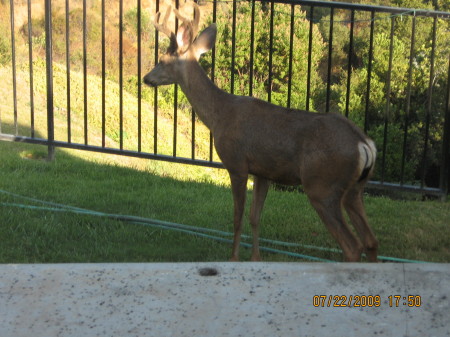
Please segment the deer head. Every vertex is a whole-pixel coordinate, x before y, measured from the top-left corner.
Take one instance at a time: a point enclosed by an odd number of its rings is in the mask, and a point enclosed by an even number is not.
[[[170,38],[170,44],[165,54],[161,56],[159,62],[150,73],[144,76],[144,83],[152,87],[177,83],[183,75],[183,69],[188,61],[192,62],[197,62],[202,54],[208,51],[214,46],[216,37],[217,29],[215,24],[212,24],[207,28],[196,38],[200,16],[200,11],[197,4],[192,3],[194,10],[194,19],[190,20],[182,16],[178,10],[174,8],[173,10],[176,16],[182,23],[179,27],[176,35],[166,24],[172,10],[172,6],[169,6],[164,16],[163,22],[160,25],[159,21],[161,16],[160,12],[156,13],[154,21],[154,25],[156,29]]]

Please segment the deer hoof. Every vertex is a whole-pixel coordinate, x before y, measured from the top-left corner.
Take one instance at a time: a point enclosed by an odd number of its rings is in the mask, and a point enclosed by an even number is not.
[[[375,249],[376,250],[367,249],[366,253],[367,259],[370,262],[378,262],[377,255],[377,250]]]

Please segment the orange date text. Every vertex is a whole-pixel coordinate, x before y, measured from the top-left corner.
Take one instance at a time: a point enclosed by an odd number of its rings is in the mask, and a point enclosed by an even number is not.
[[[379,307],[381,304],[381,297],[378,295],[318,295],[314,295],[313,298],[313,306],[316,307]]]

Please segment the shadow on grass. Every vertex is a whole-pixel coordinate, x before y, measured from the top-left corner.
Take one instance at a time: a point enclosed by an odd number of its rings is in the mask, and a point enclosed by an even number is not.
[[[205,182],[191,181],[182,181],[142,171],[113,164],[106,164],[87,160],[71,155],[71,151],[56,149],[56,160],[47,162],[47,150],[46,146],[9,142],[0,142],[1,167],[0,176],[0,189],[25,196],[106,213],[130,215],[231,232],[232,228],[232,196],[229,188]],[[117,221],[85,215],[78,215],[47,211],[3,207],[2,233],[8,244],[8,253],[0,253],[0,262],[75,262],[98,261],[192,261],[227,260],[231,251],[230,245],[186,234],[122,223]],[[30,204],[31,203],[11,196],[0,195],[2,202]],[[285,227],[290,239],[305,236],[289,226]],[[243,260],[248,260],[250,252],[243,248],[241,254]],[[181,170],[190,170],[185,164],[165,164],[175,165]],[[271,258],[285,260],[290,258],[274,256],[270,254]],[[92,154],[93,159],[106,155]],[[273,233],[270,225],[266,234]],[[273,216],[269,210],[268,217],[272,221]],[[317,236],[317,230],[309,231]],[[245,233],[250,234],[248,225]]]
[[[232,196],[229,188],[196,180],[183,181],[151,173],[151,169],[144,171],[121,166],[117,164],[104,164],[99,158],[106,155],[89,153],[95,161],[86,160],[73,155],[69,151],[57,149],[55,161],[46,162],[47,147],[22,143],[0,142],[0,189],[29,197],[106,213],[130,215],[231,232],[232,228]],[[0,235],[2,242],[0,253],[0,263],[51,262],[130,262],[227,261],[230,255],[231,245],[182,233],[152,227],[136,225],[90,215],[77,215],[60,212],[25,209],[9,206],[0,206]],[[450,210],[449,203],[404,201],[394,201],[384,198],[365,198],[369,220],[380,241],[380,254],[415,260],[450,262],[450,237],[441,234],[447,229]],[[270,190],[262,216],[261,237],[270,239],[321,247],[336,248],[336,244],[320,221],[304,195],[296,192],[286,192]],[[296,248],[288,250],[340,262],[341,254],[323,251],[314,251]],[[282,255],[265,253],[262,259],[270,261],[293,261],[294,259]],[[30,204],[26,201],[0,193],[0,202]],[[187,171],[190,167],[180,164],[160,163],[160,169],[165,165]],[[251,234],[248,224],[248,205],[252,199],[248,192],[245,234]],[[249,259],[250,251],[242,248],[241,257],[244,261]]]

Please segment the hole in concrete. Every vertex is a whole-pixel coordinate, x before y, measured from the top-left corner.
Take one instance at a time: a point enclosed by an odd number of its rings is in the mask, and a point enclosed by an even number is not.
[[[217,276],[219,273],[217,269],[215,268],[205,267],[207,268],[200,268],[198,271],[201,276]]]

